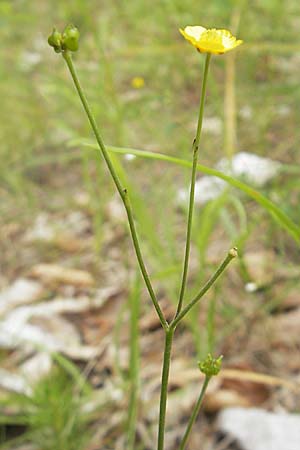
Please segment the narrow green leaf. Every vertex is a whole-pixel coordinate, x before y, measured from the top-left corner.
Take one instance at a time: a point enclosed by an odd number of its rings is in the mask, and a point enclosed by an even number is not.
[[[299,243],[300,241],[300,227],[293,222],[282,210],[266,197],[245,183],[221,172],[215,169],[199,164],[198,163],[197,170],[208,175],[214,176],[223,180],[230,185],[240,190],[261,205],[283,228],[287,230],[292,237]],[[107,149],[115,153],[124,154],[129,154],[144,158],[165,161],[185,167],[190,168],[193,164],[186,160],[180,158],[176,158],[165,154],[129,148],[116,147],[112,146],[107,146]],[[98,149],[97,144],[82,140],[76,140],[77,143],[94,149]]]

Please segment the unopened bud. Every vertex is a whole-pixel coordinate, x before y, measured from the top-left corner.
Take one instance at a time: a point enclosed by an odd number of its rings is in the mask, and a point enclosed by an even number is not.
[[[230,249],[229,254],[232,258],[234,258],[238,256],[238,251],[237,247],[234,247]]]
[[[79,47],[79,40],[80,34],[78,28],[73,25],[68,25],[64,30],[62,38],[63,46],[65,50],[69,50],[73,52],[77,51]]]
[[[201,372],[205,374],[206,376],[211,377],[216,375],[220,372],[221,368],[221,364],[222,362],[223,356],[219,356],[218,358],[213,358],[211,354],[208,354],[205,360],[198,363],[198,366]]]
[[[56,52],[58,53],[62,51],[62,36],[60,32],[58,32],[56,28],[54,28],[51,34],[48,38],[48,44],[52,47],[53,47]]]

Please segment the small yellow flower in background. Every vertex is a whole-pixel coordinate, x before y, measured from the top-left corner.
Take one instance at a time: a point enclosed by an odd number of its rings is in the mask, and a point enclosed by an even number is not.
[[[134,77],[131,81],[131,83],[132,87],[136,89],[140,89],[144,87],[145,83],[145,82],[144,78],[140,77]]]
[[[187,40],[199,51],[204,53],[221,54],[225,53],[231,50],[240,45],[243,41],[238,39],[232,35],[230,31],[223,29],[207,29],[201,26],[188,26],[183,29],[185,30],[180,29],[180,32],[184,37]]]

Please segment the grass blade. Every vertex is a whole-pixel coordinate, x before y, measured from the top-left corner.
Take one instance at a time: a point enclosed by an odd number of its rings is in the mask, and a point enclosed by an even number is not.
[[[208,175],[214,176],[225,181],[227,183],[243,192],[263,207],[272,217],[283,228],[299,243],[300,239],[300,227],[293,222],[282,210],[266,197],[262,194],[243,182],[212,168],[199,164],[198,163],[197,170]],[[137,149],[109,146],[107,146],[107,149],[112,152],[124,155],[129,154],[149,159],[159,160],[179,165],[183,167],[190,168],[193,164],[186,160],[180,158],[176,158],[162,153],[158,153],[149,151],[145,151]],[[96,144],[83,140],[77,141],[77,145],[79,142],[80,144],[94,149],[98,148]]]

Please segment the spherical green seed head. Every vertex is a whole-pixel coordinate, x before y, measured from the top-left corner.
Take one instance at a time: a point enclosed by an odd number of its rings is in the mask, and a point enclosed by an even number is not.
[[[80,34],[78,28],[73,25],[69,24],[65,29],[62,36],[63,46],[65,50],[68,50],[74,52],[78,50],[79,46],[79,40]]]
[[[205,360],[198,362],[198,366],[201,372],[210,377],[217,375],[220,371],[221,369],[221,365],[223,356],[221,356],[217,358],[213,358],[211,354],[208,354]]]
[[[56,52],[58,53],[62,51],[62,36],[60,32],[58,32],[56,28],[54,28],[51,34],[48,38],[48,44],[52,47],[53,47]]]

